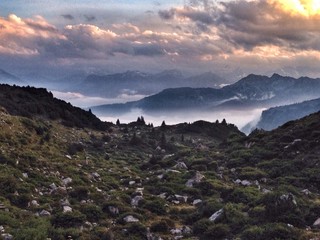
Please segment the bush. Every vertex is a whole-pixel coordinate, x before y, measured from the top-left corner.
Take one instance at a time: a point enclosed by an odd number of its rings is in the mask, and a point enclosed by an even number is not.
[[[228,225],[224,224],[216,224],[209,227],[204,234],[205,238],[210,239],[225,239],[230,232],[230,229]]]
[[[151,225],[150,229],[152,232],[156,232],[167,233],[169,231],[169,227],[167,222],[162,220],[162,221],[154,223]]]
[[[193,233],[197,235],[201,235],[208,230],[209,226],[213,225],[214,223],[207,219],[202,219],[198,221],[193,224]]]
[[[53,216],[53,217],[51,220],[52,225],[56,226],[54,227],[68,228],[77,227],[79,226],[85,221],[86,217],[85,215],[79,212],[74,211],[74,212],[63,213],[59,213]]]
[[[96,205],[84,205],[80,210],[82,213],[86,215],[87,220],[92,221],[97,221],[101,218],[103,213],[100,207]]]
[[[251,240],[263,240],[264,238],[264,233],[263,235],[264,230],[263,228],[256,226],[252,226],[243,231],[242,236],[241,234],[242,239]]]
[[[167,213],[166,212],[165,201],[161,199],[156,199],[152,201],[146,201],[143,205],[144,208],[154,213],[159,215],[163,215]]]

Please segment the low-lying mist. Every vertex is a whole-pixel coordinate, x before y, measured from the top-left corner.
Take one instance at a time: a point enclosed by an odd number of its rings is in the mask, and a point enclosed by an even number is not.
[[[144,112],[140,109],[134,109],[128,113],[117,116],[104,115],[97,113],[95,113],[101,120],[115,123],[118,118],[121,123],[127,123],[131,122],[136,121],[139,116],[143,116],[147,124],[151,123],[155,126],[160,126],[164,120],[167,125],[171,125],[185,122],[190,123],[194,122],[198,120],[203,120],[211,122],[215,122],[217,119],[221,122],[224,118],[229,123],[235,124],[240,130],[249,123],[255,124],[260,118],[262,111],[266,109],[263,108],[258,109],[242,110],[230,110],[210,112],[184,111],[170,112],[166,112],[148,113]]]

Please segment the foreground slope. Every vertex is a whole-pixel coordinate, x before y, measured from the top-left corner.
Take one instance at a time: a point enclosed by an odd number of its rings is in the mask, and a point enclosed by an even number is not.
[[[2,107],[0,114],[0,228],[4,237],[12,236],[16,239],[156,239],[246,239],[311,239],[319,236],[315,222],[320,217],[319,188],[319,154],[320,112],[295,122],[291,122],[272,132],[257,131],[245,137],[235,126],[222,122],[209,123],[202,121],[154,128],[150,125],[145,125],[143,117],[129,124],[110,125],[108,129],[103,131],[86,127],[81,128],[62,125],[60,118],[54,119],[38,116],[14,116]]]

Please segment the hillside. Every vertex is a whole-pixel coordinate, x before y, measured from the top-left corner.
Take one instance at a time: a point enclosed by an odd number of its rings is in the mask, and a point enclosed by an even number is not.
[[[12,86],[0,84],[0,100],[1,104],[10,115],[15,115],[27,117],[40,117],[52,120],[60,120],[64,125],[78,127],[85,127],[103,130],[107,129],[107,124],[102,122],[94,115],[90,112],[85,111],[61,100],[54,98],[52,94],[45,89],[30,87],[29,86],[25,87]]]
[[[320,214],[319,191],[319,153],[320,113],[314,114],[298,121],[290,122],[271,132],[257,131],[246,137],[234,126],[223,121],[212,123],[200,121],[169,126],[154,127],[146,124],[143,117],[129,124],[110,125],[107,131],[67,126],[49,118],[49,107],[35,117],[9,114],[3,107],[0,112],[0,226],[2,237],[18,239],[116,239],[222,239],[316,239],[320,235],[318,231]],[[19,101],[30,102],[26,97],[39,99],[39,93],[47,94],[44,90],[19,88],[19,92],[27,90],[26,96]],[[70,111],[79,111],[70,106]]]
[[[320,111],[320,99],[314,99],[316,100],[305,101],[301,103],[299,103],[277,107],[271,108],[262,112],[261,118],[256,127],[259,128],[266,130],[271,130],[276,128],[280,126],[289,121],[295,120],[316,112]]]

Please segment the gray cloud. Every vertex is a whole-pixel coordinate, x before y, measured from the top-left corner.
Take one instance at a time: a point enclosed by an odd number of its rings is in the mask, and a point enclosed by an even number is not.
[[[166,20],[173,19],[175,14],[175,9],[172,9],[168,10],[160,10],[158,13],[158,14],[160,17],[161,18]]]
[[[73,16],[70,14],[62,14],[61,16],[65,19],[70,20],[74,20],[74,16]]]
[[[92,15],[84,15],[84,17],[87,22],[91,22],[96,20],[96,17]]]

